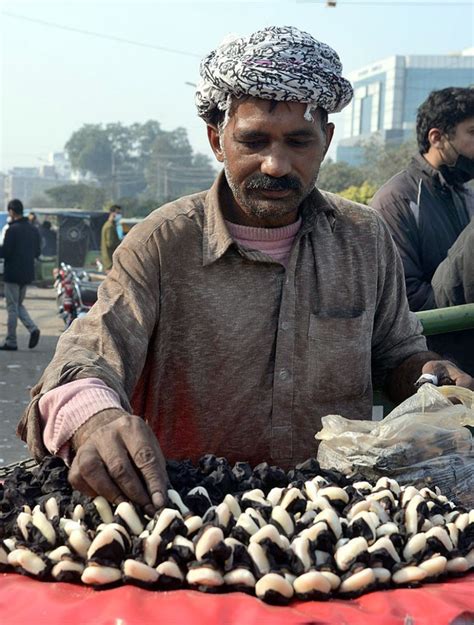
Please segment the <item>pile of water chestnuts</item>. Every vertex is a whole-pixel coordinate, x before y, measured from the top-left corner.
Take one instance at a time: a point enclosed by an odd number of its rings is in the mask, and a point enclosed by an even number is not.
[[[273,604],[287,604],[293,597],[302,600],[323,600],[331,598],[351,598],[372,590],[415,585],[465,573],[474,568],[474,513],[449,500],[437,487],[414,488],[384,476],[374,483],[321,468],[316,460],[310,459],[287,472],[264,463],[253,468],[242,461],[231,467],[225,459],[207,454],[198,463],[170,461],[166,464],[170,481],[167,506],[151,517],[127,501],[113,507],[101,496],[92,499],[72,490],[67,480],[67,468],[59,458],[49,457],[32,471],[17,467],[0,486],[0,571],[13,571],[46,581],[81,583],[98,589],[128,583],[155,590],[194,589],[205,592],[244,591]]]

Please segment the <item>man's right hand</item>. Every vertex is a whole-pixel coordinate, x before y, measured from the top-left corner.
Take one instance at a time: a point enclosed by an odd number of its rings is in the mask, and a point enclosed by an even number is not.
[[[142,418],[128,414],[122,410],[113,408],[102,411],[87,421],[73,436],[72,445],[76,453],[69,474],[69,480],[72,486],[90,496],[102,495],[115,505],[123,501],[128,500],[144,508],[149,516],[165,505],[167,489],[167,477],[165,460],[155,435]]]

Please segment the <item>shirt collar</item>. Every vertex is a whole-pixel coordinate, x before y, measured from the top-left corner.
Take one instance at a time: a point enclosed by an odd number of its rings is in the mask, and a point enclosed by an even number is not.
[[[439,170],[435,168],[424,158],[422,154],[418,153],[412,158],[418,165],[421,171],[425,173],[437,181],[440,185],[445,186],[450,186],[443,176]]]
[[[221,171],[206,196],[204,207],[203,236],[203,266],[210,265],[221,257],[234,242],[225,223],[222,211],[221,202],[224,187],[227,183],[224,172]],[[315,188],[304,201],[301,207],[300,212],[302,223],[298,236],[302,236],[313,229],[318,214],[327,213],[328,219],[334,221],[337,209]]]

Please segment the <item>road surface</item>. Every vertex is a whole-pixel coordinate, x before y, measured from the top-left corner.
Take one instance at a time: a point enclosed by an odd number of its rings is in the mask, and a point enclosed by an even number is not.
[[[57,315],[54,289],[29,287],[25,303],[26,308],[41,330],[41,336],[38,346],[31,350],[27,348],[29,334],[19,321],[18,328],[18,352],[0,352],[0,467],[25,458],[29,455],[26,446],[15,435],[16,424],[29,401],[29,393],[32,386],[38,381],[42,372],[53,356],[56,344],[64,326],[63,322]],[[6,332],[6,321],[5,298],[0,296],[0,344],[4,343]]]

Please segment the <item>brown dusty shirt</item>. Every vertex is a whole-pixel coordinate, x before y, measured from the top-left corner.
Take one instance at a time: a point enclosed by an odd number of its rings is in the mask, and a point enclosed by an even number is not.
[[[210,190],[177,200],[158,209],[129,233],[115,253],[113,269],[100,288],[98,300],[86,317],[75,321],[59,340],[55,356],[32,392],[33,398],[19,425],[19,432],[37,458],[44,454],[37,403],[42,393],[78,378],[98,377],[119,394],[124,408],[144,417],[156,433],[166,458],[197,458],[206,452],[226,456],[229,460],[270,461],[286,468],[316,453],[315,433],[321,428],[321,417],[334,412],[357,420],[371,417],[373,372],[379,382],[406,358],[427,348],[420,324],[408,308],[401,263],[387,228],[374,210],[315,189],[301,207],[302,226],[294,241],[287,269],[264,253],[240,247],[230,238],[219,206],[220,188],[227,183],[222,174]]]

